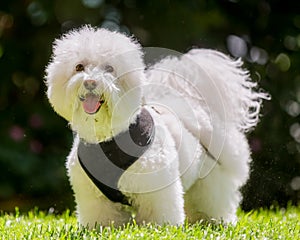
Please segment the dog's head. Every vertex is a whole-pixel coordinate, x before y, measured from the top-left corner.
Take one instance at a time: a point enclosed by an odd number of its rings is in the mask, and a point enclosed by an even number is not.
[[[47,93],[49,100],[56,112],[66,119],[71,125],[72,129],[78,133],[80,137],[89,142],[95,142],[105,140],[122,131],[134,120],[135,115],[138,111],[141,104],[141,89],[140,84],[143,80],[144,76],[144,65],[140,45],[130,38],[117,32],[113,32],[103,29],[95,29],[87,26],[76,31],[72,31],[64,35],[59,39],[54,42],[52,59],[46,69],[46,84],[48,88]]]

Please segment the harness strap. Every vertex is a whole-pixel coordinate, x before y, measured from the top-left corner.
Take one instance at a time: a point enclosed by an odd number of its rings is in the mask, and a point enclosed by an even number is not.
[[[145,108],[141,108],[141,112],[137,117],[136,122],[131,124],[128,130],[117,135],[109,141],[92,144],[84,142],[84,140],[80,140],[77,153],[80,164],[88,176],[101,192],[109,199],[114,202],[119,202],[123,204],[130,205],[127,198],[118,188],[118,182],[122,174],[147,151],[153,141],[155,133],[155,129],[153,120],[149,112]]]

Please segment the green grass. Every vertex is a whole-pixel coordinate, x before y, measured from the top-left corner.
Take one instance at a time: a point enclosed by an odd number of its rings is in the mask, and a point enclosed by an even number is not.
[[[129,224],[122,228],[109,227],[105,228],[98,227],[98,229],[92,230],[88,230],[79,226],[76,222],[76,218],[68,211],[61,215],[46,214],[36,210],[21,215],[17,210],[15,214],[2,214],[0,217],[0,239],[40,239],[134,239],[208,239],[300,239],[300,209],[296,207],[288,207],[287,210],[277,208],[269,210],[260,210],[247,213],[239,212],[239,221],[235,226],[231,225],[227,226],[210,224],[194,224],[192,225],[187,223],[180,227],[168,226],[157,226],[153,224],[149,224],[144,226],[138,226],[134,224]]]

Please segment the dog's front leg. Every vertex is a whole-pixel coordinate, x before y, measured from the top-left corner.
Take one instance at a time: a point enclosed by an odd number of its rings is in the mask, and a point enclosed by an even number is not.
[[[74,145],[70,154],[67,161],[67,167],[69,178],[71,184],[73,189],[76,202],[76,207],[78,219],[81,224],[90,228],[94,228],[97,223],[103,226],[108,226],[112,224],[116,226],[120,226],[130,221],[131,215],[132,214],[125,210],[121,203],[115,203],[111,201],[98,190],[98,189],[86,174],[82,168],[79,162],[77,157],[77,153],[78,139],[75,139]]]
[[[135,194],[134,204],[137,209],[137,211],[135,219],[138,224],[142,224],[150,222],[160,224],[160,225],[165,224],[179,225],[184,223],[185,216],[184,209],[184,203],[183,198],[182,187],[179,179],[170,185],[163,188],[164,189],[156,190],[146,193]]]
[[[139,224],[149,223],[166,224],[179,225],[183,223],[185,218],[184,207],[183,189],[178,168],[177,160],[173,160],[173,164],[168,164],[159,167],[157,161],[156,164],[152,161],[152,171],[147,172],[135,171],[133,170],[141,169],[141,166],[145,166],[142,161],[138,162],[135,166],[124,173],[120,180],[120,187],[127,196],[130,203],[135,210],[135,221]],[[166,159],[161,162],[168,162],[168,160]]]

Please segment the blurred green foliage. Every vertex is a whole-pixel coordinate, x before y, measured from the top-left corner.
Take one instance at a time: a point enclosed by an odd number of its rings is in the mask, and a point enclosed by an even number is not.
[[[45,96],[45,87],[43,81],[44,69],[50,57],[52,41],[66,31],[84,24],[108,28],[135,35],[143,46],[162,47],[183,52],[194,46],[213,48],[243,59],[253,78],[267,91],[272,95],[272,100],[264,103],[263,117],[257,129],[248,136],[253,152],[252,174],[248,183],[243,189],[244,200],[242,205],[245,210],[269,205],[275,202],[284,205],[289,201],[297,203],[300,198],[300,47],[300,2],[292,0],[189,0],[185,1],[175,0],[170,1],[164,0],[115,0],[111,1],[99,0],[12,0],[0,2],[0,159],[0,210],[12,210],[16,204],[25,209],[38,205],[42,208],[52,207],[59,209],[72,206],[72,195],[66,175],[64,163],[72,142],[72,134],[66,122],[54,113]]]

